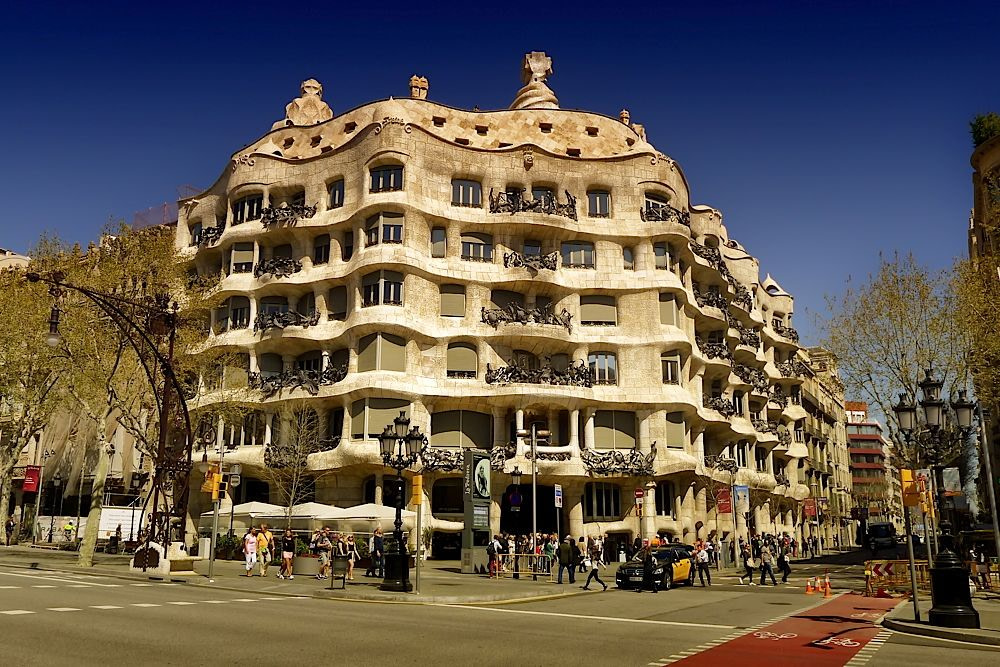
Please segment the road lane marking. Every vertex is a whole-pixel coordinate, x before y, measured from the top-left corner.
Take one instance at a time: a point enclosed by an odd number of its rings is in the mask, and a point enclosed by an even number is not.
[[[73,585],[67,586],[70,588],[88,588],[92,587],[88,584],[79,584],[77,585]]]
[[[119,609],[123,608],[121,606],[111,605],[93,605],[89,608],[104,610]]]
[[[157,607],[161,606],[160,604],[150,603],[132,603],[131,606],[143,608]]]
[[[65,612],[80,611],[80,608],[60,607],[54,608],[46,608],[50,611],[59,612]]]
[[[8,610],[4,611],[0,611],[0,614],[9,615],[16,615],[33,614],[36,612],[25,610]]]
[[[167,604],[181,606],[186,606],[198,604],[194,602],[184,601],[171,601],[166,603]]]
[[[128,585],[136,587],[149,587],[153,585],[149,583],[133,583]]]
[[[575,619],[658,625],[715,629],[726,629],[733,630],[739,626],[715,624],[645,619],[637,619],[614,617],[538,611],[468,605],[439,603],[429,605],[452,608],[470,609],[500,613],[505,613]]]
[[[19,586],[0,586],[0,589],[8,590],[11,589],[18,589],[21,587]]]
[[[33,585],[30,587],[35,588],[40,588],[51,589],[58,588],[54,585]]]
[[[201,602],[205,603],[210,604],[224,604],[229,602],[229,600],[204,600]]]
[[[0,571],[0,575],[32,579],[32,580],[51,581],[62,583],[74,584],[79,583],[79,580],[66,578],[61,576],[33,575],[12,572]],[[107,584],[92,582],[92,585],[106,587],[116,587],[121,584]]]
[[[245,598],[242,598],[238,599],[233,599],[230,601],[235,602],[255,602],[258,600],[256,599]]]

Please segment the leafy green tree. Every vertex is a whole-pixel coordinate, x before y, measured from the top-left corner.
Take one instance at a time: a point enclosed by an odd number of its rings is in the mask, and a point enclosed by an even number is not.
[[[1000,135],[1000,115],[994,112],[977,115],[970,123],[970,130],[974,146],[977,147],[996,136]]]

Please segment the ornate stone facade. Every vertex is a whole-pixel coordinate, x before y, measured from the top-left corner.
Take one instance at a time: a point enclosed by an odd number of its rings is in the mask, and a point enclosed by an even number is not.
[[[461,447],[488,449],[494,466],[492,529],[515,532],[525,527],[507,505],[511,470],[538,467],[540,490],[561,483],[566,501],[559,523],[572,535],[606,532],[623,541],[659,530],[690,542],[697,536],[746,534],[749,529],[792,532],[801,524],[798,502],[810,491],[791,473],[807,455],[805,446],[779,437],[805,416],[793,397],[804,378],[778,370],[804,354],[789,333],[793,301],[733,238],[715,208],[692,204],[682,168],[647,143],[644,131],[625,111],[620,118],[561,109],[547,82],[552,62],[545,54],[531,53],[524,60],[524,85],[508,111],[464,111],[426,100],[426,80],[410,79],[410,96],[374,102],[333,117],[314,81],[287,109],[287,119],[233,157],[212,189],[182,202],[176,247],[199,274],[224,274],[215,293],[236,308],[246,299],[253,328],[213,330],[205,345],[225,349],[243,360],[242,377],[250,377],[240,399],[255,412],[253,424],[217,424],[218,446],[229,446],[225,460],[242,462],[245,478],[264,478],[265,446],[283,432],[279,408],[290,400],[314,410],[335,448],[323,447],[309,458],[312,469],[338,472],[317,479],[316,500],[344,506],[382,500],[383,468],[376,436],[401,410],[431,438],[423,456],[426,526],[443,533],[459,529],[461,517],[445,500],[455,487]],[[753,486],[756,515],[750,525],[714,511],[713,488],[724,481]],[[539,528],[554,531],[556,510],[539,495]],[[529,439],[516,434],[533,426],[549,433],[532,457]],[[206,382],[197,403],[204,408],[234,391],[210,391]],[[735,461],[735,474],[703,464],[706,455]],[[633,504],[637,487],[649,495],[640,513]],[[192,242],[209,228],[212,243]],[[789,475],[790,483],[776,487],[775,474]]]

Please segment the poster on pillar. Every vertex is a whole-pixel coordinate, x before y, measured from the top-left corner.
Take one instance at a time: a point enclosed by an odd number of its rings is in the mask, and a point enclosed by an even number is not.
[[[745,485],[737,485],[733,487],[736,511],[740,513],[746,513],[750,511],[749,487]]]
[[[466,449],[464,453],[462,469],[463,475],[464,522],[462,542],[462,573],[472,573],[480,571],[486,564],[486,552],[485,548],[490,536],[490,508],[492,496],[490,459],[486,451]]]
[[[732,498],[730,489],[726,488],[727,489],[720,489],[716,501],[716,508],[719,513],[732,513]]]

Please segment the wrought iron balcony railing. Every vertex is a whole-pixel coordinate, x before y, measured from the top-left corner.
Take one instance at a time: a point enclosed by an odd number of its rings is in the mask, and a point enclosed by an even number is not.
[[[202,229],[200,233],[195,240],[198,247],[205,247],[215,245],[220,239],[224,231],[224,227],[207,227]]]
[[[706,396],[704,399],[704,407],[715,410],[727,418],[736,414],[736,409],[732,401],[720,396]]]
[[[807,373],[807,370],[805,364],[797,359],[791,359],[777,365],[777,369],[782,376],[788,378],[801,377]]]
[[[559,215],[576,221],[578,219],[576,208],[576,198],[566,190],[565,192],[567,204],[560,204],[552,194],[545,194],[538,198],[526,199],[523,191],[513,192],[502,192],[495,195],[492,188],[489,195],[490,213],[508,213],[513,214],[521,212],[535,212],[550,215]]]
[[[254,268],[254,276],[259,278],[265,275],[270,275],[276,278],[282,278],[287,277],[302,270],[302,266],[301,262],[290,258],[278,257],[261,260]]]
[[[697,304],[701,307],[715,307],[724,310],[728,307],[728,303],[725,297],[719,292],[710,291],[708,292],[702,292],[696,288],[693,290]]]
[[[503,385],[520,383],[533,384],[542,384],[585,387],[591,387],[595,384],[592,372],[584,360],[571,364],[564,370],[557,369],[548,363],[536,368],[522,367],[512,360],[506,366],[494,368],[488,363],[485,378],[487,384]]]
[[[696,335],[696,345],[701,350],[705,357],[712,359],[719,359],[732,360],[732,354],[725,342],[709,342]]]
[[[481,307],[481,321],[496,329],[501,324],[513,323],[522,324],[534,324],[564,326],[570,334],[572,330],[571,322],[573,315],[564,307],[559,313],[555,313],[551,305],[527,309],[515,303],[510,303],[504,308],[497,308],[489,309]]]
[[[643,222],[675,222],[690,227],[690,213],[687,211],[681,211],[671,206],[665,204],[660,206],[640,208],[640,217]]]
[[[555,251],[542,255],[526,255],[516,251],[512,251],[504,254],[503,263],[505,268],[526,268],[537,272],[543,269],[555,271],[558,267],[559,253]]]
[[[272,226],[283,225],[290,226],[296,224],[299,219],[306,218],[312,218],[315,214],[317,210],[317,206],[308,206],[304,204],[283,204],[276,207],[272,206],[267,207],[262,210],[260,219],[263,227],[267,228]]]
[[[773,329],[777,334],[793,342],[798,343],[799,341],[799,335],[796,329],[790,326],[779,324],[773,327]]]
[[[758,332],[752,328],[744,326],[738,322],[733,322],[732,326],[737,329],[740,335],[740,345],[748,346],[756,349],[760,347],[761,339],[759,332]]]
[[[734,363],[732,366],[732,372],[744,382],[752,386],[757,393],[766,395],[768,393],[769,383],[767,375],[762,370],[750,367],[740,363]]]
[[[312,395],[318,394],[320,386],[335,384],[343,380],[347,374],[347,364],[336,366],[329,365],[322,371],[305,370],[299,369],[268,374],[257,372],[249,374],[248,388],[260,390],[264,398],[269,398],[279,393],[285,388],[291,389],[302,388]]]
[[[319,324],[320,316],[318,312],[307,315],[294,311],[286,311],[284,312],[261,312],[257,314],[254,324],[254,331],[264,331],[274,328],[283,329],[290,326],[297,326],[305,328]]]

